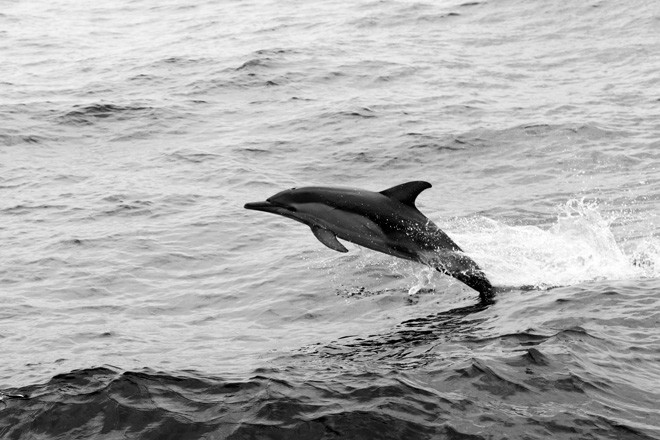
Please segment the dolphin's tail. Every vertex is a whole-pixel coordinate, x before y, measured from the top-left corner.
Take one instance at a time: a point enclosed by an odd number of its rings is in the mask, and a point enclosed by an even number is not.
[[[495,289],[485,275],[480,269],[462,272],[448,273],[448,274],[462,282],[471,288],[479,292],[480,298],[482,302],[492,302],[495,293]],[[442,270],[439,267],[438,270]]]
[[[451,276],[457,279],[479,293],[481,301],[489,303],[493,302],[493,298],[495,294],[495,289],[487,278],[484,273],[474,261],[462,252],[448,251],[450,252],[443,252],[427,264],[434,266],[438,271]]]

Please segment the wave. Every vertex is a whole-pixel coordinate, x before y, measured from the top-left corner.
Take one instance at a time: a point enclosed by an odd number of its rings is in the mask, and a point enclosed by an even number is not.
[[[194,372],[167,373],[148,370],[124,371],[108,366],[77,370],[55,376],[48,383],[0,391],[0,437],[9,439],[32,438],[115,438],[119,436],[147,439],[249,438],[302,439],[348,438],[355,439],[445,438],[486,439],[498,434],[523,434],[532,439],[593,437],[604,438],[653,439],[641,430],[589,410],[572,413],[570,403],[526,406],[530,399],[546,393],[546,402],[571,393],[573,405],[589,405],[588,382],[576,376],[560,377],[551,382],[536,374],[543,371],[547,362],[538,350],[530,349],[513,361],[527,364],[533,371],[521,377],[504,364],[497,364],[481,359],[473,359],[446,372],[432,384],[421,384],[417,379],[394,371],[384,374],[367,371],[298,376],[287,371],[270,368],[256,370],[250,379],[236,380],[203,376]],[[500,397],[497,408],[490,404],[493,397]]]
[[[135,105],[125,105],[127,106],[105,103],[98,103],[83,106],[79,105],[74,106],[75,109],[66,113],[60,118],[60,122],[65,124],[80,125],[90,125],[99,120],[111,118],[119,120],[137,118],[145,118],[152,119],[157,111],[154,107]]]
[[[40,136],[34,135],[8,134],[0,134],[0,144],[7,146],[14,146],[24,144],[36,144],[43,143],[46,139]]]

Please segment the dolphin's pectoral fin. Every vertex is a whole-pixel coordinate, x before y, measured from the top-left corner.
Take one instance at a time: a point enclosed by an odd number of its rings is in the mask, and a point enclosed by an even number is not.
[[[415,201],[418,195],[423,191],[431,187],[430,183],[423,181],[412,181],[389,188],[380,192],[382,194],[398,201],[415,209]]]
[[[329,248],[342,253],[349,252],[337,239],[335,234],[329,230],[318,226],[312,226],[311,229],[313,233],[319,241]]]

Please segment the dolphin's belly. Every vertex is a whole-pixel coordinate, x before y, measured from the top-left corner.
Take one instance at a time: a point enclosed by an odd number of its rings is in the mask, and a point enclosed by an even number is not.
[[[382,230],[380,226],[370,219],[362,215],[334,208],[321,204],[316,204],[312,207],[314,214],[314,224],[331,231],[339,238],[370,249],[390,254],[391,243],[391,238]]]
[[[431,222],[420,224],[414,222],[391,219],[383,219],[382,225],[373,219],[363,215],[349,211],[339,209],[323,204],[306,204],[307,211],[311,214],[305,223],[315,225],[333,232],[339,238],[373,250],[401,258],[410,260],[423,262],[425,254],[440,249],[460,250],[451,239]]]

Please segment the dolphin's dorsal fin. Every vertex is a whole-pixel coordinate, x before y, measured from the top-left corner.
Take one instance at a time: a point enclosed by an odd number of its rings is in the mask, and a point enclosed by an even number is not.
[[[348,251],[337,239],[335,234],[329,230],[315,225],[316,226],[311,226],[311,230],[319,241],[331,249],[340,252],[344,253]]]
[[[415,201],[418,195],[424,190],[433,187],[430,183],[423,181],[413,181],[398,185],[382,191],[381,194],[396,200],[415,209]]]

